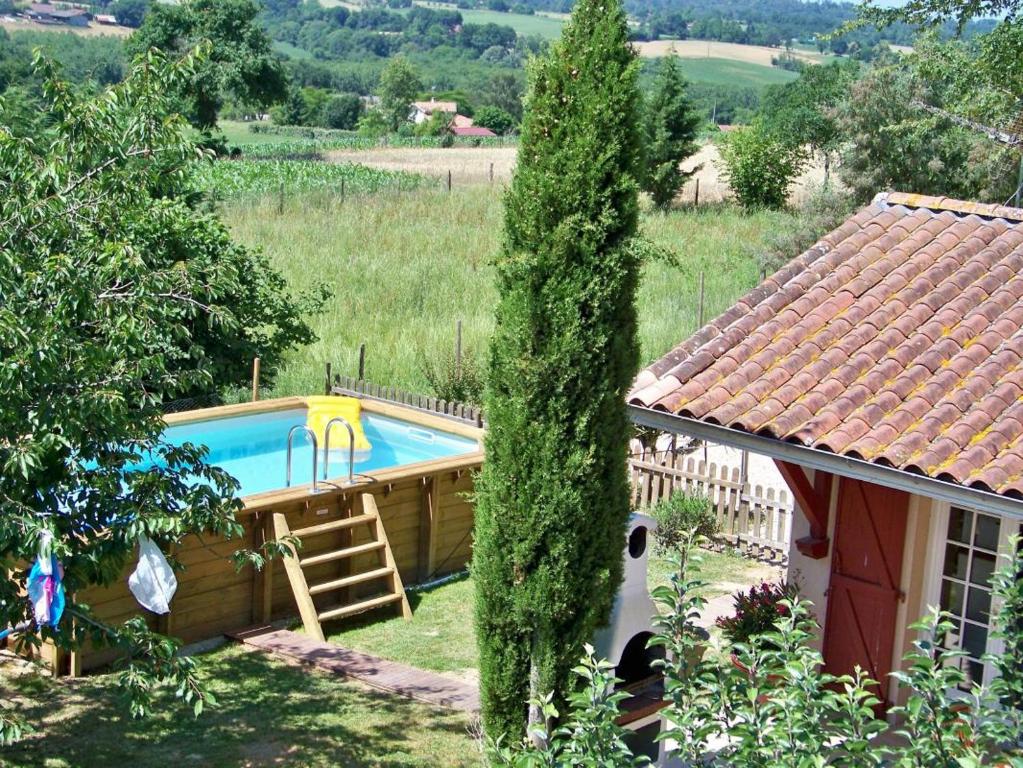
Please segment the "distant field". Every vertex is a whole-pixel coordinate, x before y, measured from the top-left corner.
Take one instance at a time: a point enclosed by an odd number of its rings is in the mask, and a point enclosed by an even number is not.
[[[447,173],[451,173],[453,186],[488,182],[492,166],[495,182],[509,179],[515,164],[517,149],[513,147],[494,147],[466,148],[456,147],[452,148],[385,148],[362,150],[340,150],[328,152],[327,156],[332,162],[355,163],[386,171],[399,171],[436,177],[446,181]]]
[[[348,149],[329,151],[325,154],[332,162],[353,163],[384,171],[400,171],[439,179],[446,183],[447,174],[451,172],[453,188],[458,189],[468,185],[484,185],[489,182],[490,168],[493,167],[494,181],[500,183],[510,179],[515,166],[517,149],[513,147],[449,148],[408,148],[382,147],[369,149]],[[695,181],[700,180],[700,200],[704,203],[720,203],[730,198],[730,192],[719,171],[718,164],[720,156],[717,146],[712,142],[707,142],[698,153],[683,164],[685,170],[698,169],[697,173],[681,191],[680,200],[691,203],[695,196]],[[790,200],[795,203],[805,200],[810,191],[823,183],[823,164],[816,158],[793,183]],[[482,186],[479,193],[486,194],[486,187]]]
[[[485,24],[490,23],[513,27],[518,35],[527,36],[537,35],[547,39],[556,39],[560,36],[565,21],[546,16],[506,13],[487,10],[460,10],[464,22],[475,24]]]
[[[296,46],[288,42],[275,40],[272,44],[274,50],[296,60],[309,59],[313,59],[313,54],[307,50]]]
[[[721,85],[747,86],[757,88],[790,82],[798,77],[798,73],[776,67],[759,65],[743,61],[718,58],[704,59],[684,58],[680,60],[682,70],[689,81]]]
[[[251,132],[250,127],[253,123],[240,121],[226,120],[219,120],[218,125],[225,136],[229,144],[241,146],[249,144],[279,143],[288,142],[292,137]],[[305,140],[295,137],[295,142],[300,143]]]
[[[770,67],[772,58],[786,53],[783,49],[723,42],[695,40],[660,40],[635,43],[641,56],[654,58],[667,55],[673,51],[682,58],[710,58],[725,59]],[[823,57],[809,51],[796,49],[791,51],[792,55],[813,63],[819,63]]]
[[[546,39],[558,39],[567,16],[560,17],[556,14],[534,15],[508,13],[488,10],[458,9],[455,4],[420,0],[413,3],[426,8],[458,10],[465,23],[480,24],[491,23],[511,27],[520,35],[527,36],[538,35]]]
[[[121,26],[92,24],[87,27],[75,27],[64,25],[43,24],[5,16],[0,18],[0,26],[9,32],[26,31],[57,33],[69,33],[84,36],[106,36],[125,37],[131,34],[133,29]]]

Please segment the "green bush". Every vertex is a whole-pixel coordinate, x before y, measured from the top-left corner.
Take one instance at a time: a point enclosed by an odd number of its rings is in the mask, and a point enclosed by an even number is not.
[[[665,658],[657,663],[664,673],[666,706],[662,711],[672,743],[671,757],[681,764],[706,768],[825,768],[922,768],[979,768],[984,765],[1023,767],[1023,750],[1017,744],[1021,730],[1020,713],[1003,690],[975,685],[966,698],[953,693],[967,679],[959,664],[962,652],[946,650],[943,641],[953,626],[936,608],[913,628],[916,640],[893,676],[906,703],[889,710],[899,723],[894,744],[877,738],[888,726],[874,714],[881,686],[858,667],[853,674],[836,677],[824,671],[823,657],[813,644],[818,632],[808,603],[794,596],[774,603],[782,608],[770,629],[731,646],[731,655],[700,654],[699,618],[706,605],[698,572],[700,557],[691,535],[684,541],[677,571],[652,593],[661,610],[655,618],[657,633],[650,645],[665,648]],[[554,713],[547,707],[536,731],[540,738],[509,744],[502,740],[490,745],[491,764],[507,767],[636,765],[626,745],[626,734],[616,722],[621,697],[608,694],[611,667],[587,654],[575,671],[582,693],[570,697],[562,728],[551,730]],[[997,620],[1019,647],[1023,559],[1021,552],[1001,572],[995,583],[995,597],[1014,607],[1002,610]]]
[[[756,254],[759,264],[766,273],[771,274],[811,247],[825,234],[835,229],[855,211],[855,201],[844,189],[831,185],[811,187],[808,197],[799,205],[794,217],[767,236],[764,247]]]
[[[484,376],[482,368],[477,358],[470,354],[463,354],[459,361],[452,351],[437,360],[423,360],[420,366],[423,374],[429,385],[433,395],[446,401],[478,406],[482,403],[484,384]]]
[[[498,135],[503,135],[509,133],[514,130],[516,123],[514,117],[502,108],[488,105],[478,109],[474,118],[474,124],[478,126],[488,128]]]
[[[674,551],[679,549],[687,537],[694,530],[699,537],[712,538],[718,531],[718,524],[709,499],[702,495],[683,492],[677,492],[658,502],[649,510],[649,514],[657,521],[657,528],[653,533],[660,549],[664,551]]]
[[[720,146],[721,160],[723,175],[739,203],[746,208],[780,208],[785,205],[791,185],[802,169],[805,159],[804,149],[786,143],[756,122],[725,136]]]

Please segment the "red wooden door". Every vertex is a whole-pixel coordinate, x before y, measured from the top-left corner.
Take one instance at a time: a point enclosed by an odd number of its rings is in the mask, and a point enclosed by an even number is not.
[[[885,700],[891,671],[903,554],[907,523],[909,495],[904,492],[843,477],[840,482],[823,649],[826,671],[836,675],[851,674],[858,665],[880,684],[878,698]]]

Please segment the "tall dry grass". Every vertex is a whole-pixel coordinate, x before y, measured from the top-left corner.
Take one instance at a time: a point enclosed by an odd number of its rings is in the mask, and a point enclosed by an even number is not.
[[[263,248],[296,289],[326,281],[334,293],[324,312],[312,320],[320,341],[291,354],[279,375],[274,394],[307,394],[321,390],[326,362],[338,373],[356,374],[359,343],[367,344],[366,377],[376,382],[427,392],[423,362],[442,356],[454,346],[456,321],[463,320],[463,347],[468,354],[485,355],[496,296],[492,258],[499,247],[502,223],[501,195],[498,187],[479,186],[455,191],[425,190],[405,193],[385,192],[340,202],[325,195],[312,194],[287,202],[281,215],[274,200],[228,206],[224,213],[237,238],[249,245]],[[639,303],[643,360],[650,361],[687,337],[697,327],[699,273],[705,273],[705,320],[713,318],[759,279],[753,247],[781,224],[787,214],[745,214],[726,206],[696,210],[645,214],[641,229],[650,240],[675,252],[671,263],[652,261],[644,267]]]

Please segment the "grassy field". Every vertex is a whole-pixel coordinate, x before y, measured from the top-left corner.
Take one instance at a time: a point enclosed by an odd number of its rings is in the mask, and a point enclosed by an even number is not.
[[[309,51],[299,47],[285,41],[275,40],[272,44],[274,51],[284,55],[292,59],[301,60],[311,60],[315,56]]]
[[[64,33],[77,35],[86,37],[103,36],[126,37],[134,31],[132,28],[115,25],[102,25],[91,23],[85,27],[76,27],[68,25],[59,25],[43,24],[19,18],[0,18],[0,27],[9,32],[28,31],[53,33],[58,34]]]
[[[659,57],[672,53],[683,58],[718,58],[744,62],[768,67],[772,66],[772,59],[785,53],[784,49],[763,46],[703,40],[655,40],[635,43],[640,55],[646,57]],[[791,51],[792,55],[811,63],[818,63],[823,57],[814,49],[796,48]]]
[[[555,14],[534,15],[495,11],[483,9],[459,9],[454,3],[434,2],[427,0],[414,0],[413,4],[427,8],[450,10],[457,10],[465,23],[478,24],[486,24],[490,23],[512,27],[518,35],[529,36],[536,35],[549,40],[560,37],[562,27],[568,17]]]
[[[221,120],[217,123],[219,129],[224,135],[229,144],[243,147],[254,144],[281,143],[293,143],[298,144],[309,143],[310,140],[300,136],[278,135],[252,131],[251,127],[254,123],[250,122],[231,120]]]
[[[682,72],[690,82],[716,85],[729,85],[762,88],[767,86],[786,83],[798,78],[798,73],[776,67],[766,66],[739,60],[719,58],[694,58],[680,60]]]
[[[485,24],[490,23],[513,27],[518,35],[527,36],[537,35],[548,40],[556,39],[560,37],[564,21],[546,16],[521,14],[484,10],[460,10],[464,23]]]
[[[131,720],[115,693],[116,674],[57,682],[38,674],[13,675],[7,666],[0,668],[0,688],[4,698],[25,706],[24,713],[39,731],[22,743],[0,750],[0,765],[10,768],[92,768],[98,766],[132,766],[136,768],[293,765],[323,768],[342,766],[373,768],[468,768],[482,765],[477,746],[467,730],[470,724],[465,715],[421,705],[305,668],[296,667],[235,645],[204,655],[200,661],[219,703],[197,719],[173,700],[172,692],[161,693],[159,711],[147,720]]]
[[[359,343],[367,343],[367,379],[420,392],[428,390],[423,368],[453,348],[456,322],[462,319],[465,354],[480,356],[484,352],[491,329],[495,294],[492,260],[499,247],[502,222],[500,185],[480,185],[447,191],[386,192],[340,202],[324,195],[287,198],[281,215],[274,199],[226,205],[223,213],[238,240],[264,250],[297,290],[325,281],[334,294],[322,313],[312,319],[320,340],[290,356],[280,374],[274,395],[308,394],[321,389],[325,363],[332,362],[334,372],[355,375]],[[651,212],[642,218],[644,236],[674,253],[673,264],[655,261],[645,265],[639,298],[642,359],[648,362],[684,339],[697,327],[699,273],[706,273],[704,319],[714,317],[756,284],[759,274],[752,248],[787,220],[789,213],[745,214],[727,206],[708,206],[695,211],[681,210],[665,215]]]

